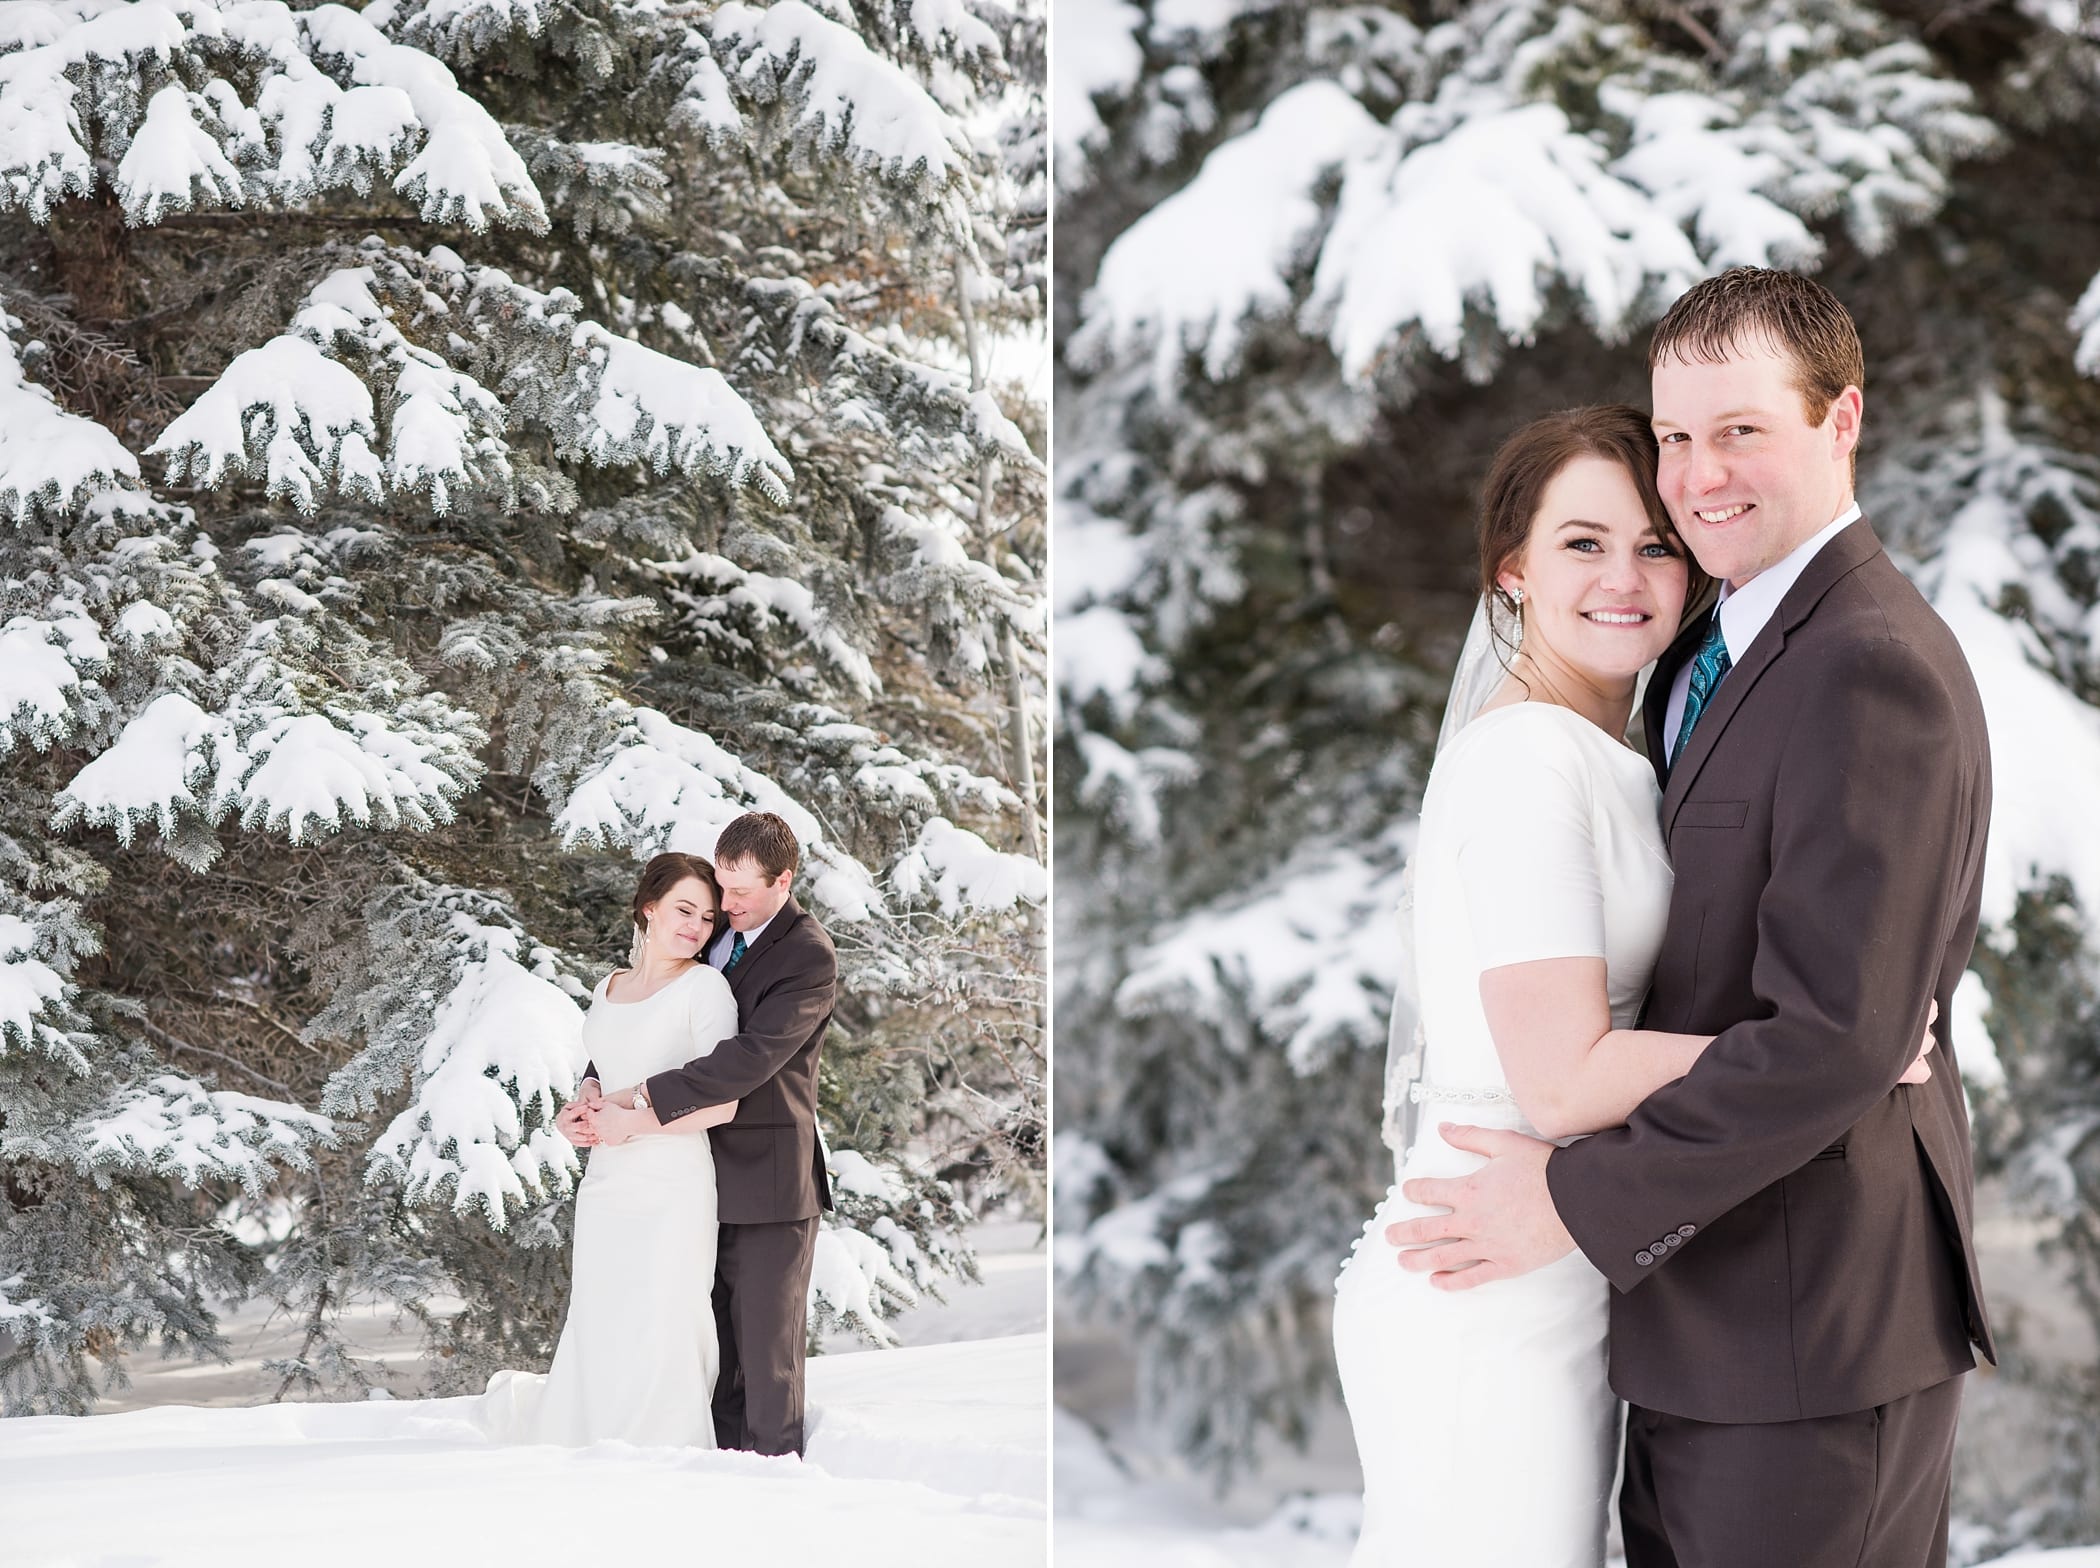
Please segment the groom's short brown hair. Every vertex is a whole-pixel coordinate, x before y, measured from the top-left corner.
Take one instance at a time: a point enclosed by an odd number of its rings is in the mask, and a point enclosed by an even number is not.
[[[1864,355],[1854,322],[1842,304],[1823,286],[1800,275],[1776,269],[1737,267],[1701,281],[1678,298],[1658,324],[1650,341],[1647,363],[1651,373],[1666,360],[1717,363],[1742,347],[1763,343],[1785,354],[1795,366],[1794,382],[1809,425],[1821,425],[1834,399],[1849,385],[1865,391]]]
[[[752,862],[763,871],[769,885],[799,866],[799,844],[792,830],[784,819],[773,813],[753,812],[739,816],[721,830],[715,849],[715,863],[719,866],[735,862]]]

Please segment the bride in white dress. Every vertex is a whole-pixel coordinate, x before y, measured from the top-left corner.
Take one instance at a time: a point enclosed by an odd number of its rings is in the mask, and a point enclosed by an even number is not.
[[[496,1440],[582,1446],[608,1439],[651,1445],[715,1446],[711,1405],[718,1355],[712,1305],[717,1231],[715,1172],[706,1129],[731,1119],[737,1104],[705,1108],[663,1126],[625,1095],[603,1100],[591,1079],[557,1121],[566,1137],[592,1151],[577,1193],[569,1310],[548,1375],[501,1372],[491,1379],[483,1405],[486,1426]],[[725,976],[697,957],[715,931],[720,893],[708,861],[666,853],[645,865],[633,904],[638,941],[628,969],[616,971],[596,987],[584,1024],[584,1044],[606,1082],[632,1085],[706,1054],[737,1030],[737,1008]]]
[[[1606,1379],[1607,1283],[1579,1251],[1533,1273],[1453,1294],[1400,1267],[1385,1226],[1434,1212],[1401,1197],[1402,1179],[1462,1176],[1484,1163],[1434,1136],[1440,1120],[1567,1139],[1619,1123],[1648,1093],[1684,1074],[1711,1038],[1633,1029],[1664,932],[1673,878],[1659,824],[1660,790],[1650,763],[1623,743],[1641,671],[1669,647],[1706,585],[1670,526],[1654,485],[1656,446],[1645,416],[1627,406],[1572,410],[1525,426],[1499,451],[1482,495],[1483,598],[1426,789],[1413,865],[1412,939],[1421,1026],[1388,1087],[1388,1138],[1405,1157],[1338,1279],[1335,1352],[1365,1477],[1365,1515],[1353,1568],[1601,1568],[1620,1412]],[[1409,1143],[1394,1127],[1410,1119],[1425,1131]]]

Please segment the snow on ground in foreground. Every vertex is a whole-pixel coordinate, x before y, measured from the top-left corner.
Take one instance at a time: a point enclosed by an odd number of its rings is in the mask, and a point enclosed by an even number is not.
[[[1039,1334],[816,1358],[809,1363],[810,1440],[806,1460],[605,1443],[584,1450],[491,1446],[472,1419],[473,1399],[270,1405],[231,1409],[167,1406],[114,1416],[25,1418],[0,1423],[0,1553],[9,1568],[203,1568],[292,1561],[317,1568],[492,1563],[521,1568],[630,1560],[708,1560],[745,1551],[776,1561],[839,1561],[904,1568],[1013,1568],[1046,1561],[1046,1335]]]

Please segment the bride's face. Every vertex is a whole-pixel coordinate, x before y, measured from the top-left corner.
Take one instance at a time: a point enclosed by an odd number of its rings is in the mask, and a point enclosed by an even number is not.
[[[1548,657],[1589,678],[1615,684],[1632,677],[1666,650],[1679,628],[1688,586],[1688,566],[1681,546],[1661,533],[1650,519],[1633,480],[1621,463],[1586,455],[1570,462],[1548,483],[1521,557],[1497,577],[1503,589],[1523,589],[1524,649],[1534,658]]]
[[[676,884],[656,903],[645,910],[649,917],[648,937],[664,958],[685,959],[694,957],[715,932],[716,905],[710,889],[696,877],[686,877]]]

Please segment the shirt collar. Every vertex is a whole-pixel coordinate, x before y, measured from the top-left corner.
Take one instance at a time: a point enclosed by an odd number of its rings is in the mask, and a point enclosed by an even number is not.
[[[1731,663],[1739,662],[1810,562],[1831,539],[1861,517],[1861,509],[1856,501],[1830,523],[1773,566],[1758,574],[1740,589],[1732,590],[1723,582],[1717,611]]]
[[[780,916],[777,910],[775,916],[771,917],[757,928],[743,934],[745,945],[747,951],[756,944],[762,934]],[[731,946],[735,945],[733,933],[730,938]],[[731,933],[735,928],[730,927]]]

